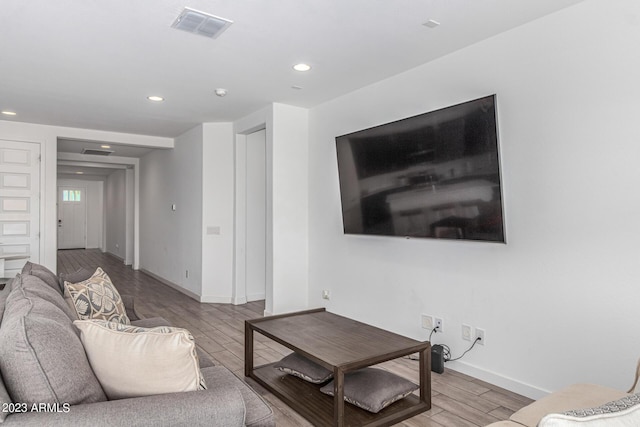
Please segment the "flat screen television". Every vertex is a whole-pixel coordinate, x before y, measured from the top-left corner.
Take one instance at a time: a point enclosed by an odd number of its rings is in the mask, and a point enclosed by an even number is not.
[[[495,95],[481,98],[367,129],[336,137],[337,155],[344,230],[345,234],[357,234],[501,242],[505,243]]]

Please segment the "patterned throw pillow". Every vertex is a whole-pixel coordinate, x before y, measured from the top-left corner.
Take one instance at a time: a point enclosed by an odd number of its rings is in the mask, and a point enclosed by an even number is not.
[[[112,283],[108,275],[99,266],[94,274],[87,280],[77,283],[64,282],[64,292],[65,298],[70,298],[70,303],[75,310],[80,320],[85,320],[98,319],[121,323],[128,325],[130,321],[126,314],[126,310],[121,297],[117,290]]]
[[[630,427],[640,425],[640,393],[624,397],[624,398],[607,403],[599,407],[584,409],[580,409],[568,411],[562,414],[550,414],[544,417],[537,426],[542,427]]]
[[[194,338],[186,329],[163,326],[152,328],[137,327],[101,320],[78,320],[73,323],[81,332],[81,339],[91,366],[108,398],[113,399],[188,391],[203,390],[207,388],[199,365]]]

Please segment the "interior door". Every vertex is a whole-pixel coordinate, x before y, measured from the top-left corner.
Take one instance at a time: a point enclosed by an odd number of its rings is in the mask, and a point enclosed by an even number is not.
[[[85,188],[61,186],[58,189],[58,249],[67,249],[86,248],[86,192]]]
[[[0,140],[0,254],[7,256],[11,254],[21,254],[26,255],[19,259],[6,259],[4,277],[13,277],[20,271],[27,259],[37,263],[40,262],[39,250],[40,228],[40,145],[34,143]]]

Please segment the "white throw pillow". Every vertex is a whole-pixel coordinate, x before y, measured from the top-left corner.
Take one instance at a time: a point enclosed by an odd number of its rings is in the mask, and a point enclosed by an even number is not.
[[[194,339],[186,329],[169,327],[143,328],[99,320],[78,320],[73,323],[79,328],[83,345],[92,368],[109,399],[113,399],[206,389],[200,369]]]
[[[631,395],[596,408],[582,409],[570,411],[560,414],[550,414],[546,416],[539,422],[538,427],[633,427],[640,426],[640,394]]]

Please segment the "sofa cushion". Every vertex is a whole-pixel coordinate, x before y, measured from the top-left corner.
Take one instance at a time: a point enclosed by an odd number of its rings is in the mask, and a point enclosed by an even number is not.
[[[67,314],[50,302],[26,293],[22,287],[14,287],[7,298],[5,311],[0,329],[0,369],[6,388],[13,401],[30,404],[39,403],[76,404],[103,401],[106,397],[90,366],[80,340]]]
[[[127,317],[125,308],[120,295],[107,274],[99,266],[94,273],[89,279],[76,283],[65,282],[64,289],[65,297],[70,298],[77,314],[77,318],[81,320],[89,320],[93,319],[104,320],[126,324],[130,324],[129,318]]]
[[[634,394],[598,407],[585,409],[579,409],[568,411],[563,414],[550,414],[544,417],[537,426],[542,427],[631,427],[640,425],[640,394]]]
[[[329,380],[333,377],[333,372],[299,354],[294,352],[285,357],[274,365],[275,368],[294,376],[298,377],[306,381],[317,384],[323,383]]]
[[[39,264],[28,262],[24,266],[21,273],[25,275],[31,275],[39,278],[42,280],[53,289],[62,295],[62,289],[59,285],[58,278],[52,271],[45,267]]]
[[[0,423],[2,423],[8,414],[8,411],[3,410],[6,406],[4,405],[6,405],[12,402],[12,401],[4,385],[1,374],[0,375],[0,404],[2,409],[0,409]]]
[[[69,273],[60,273],[58,276],[58,281],[60,289],[64,292],[64,282],[77,283],[84,281],[88,279],[93,275],[95,270],[93,270],[83,267],[73,272]]]
[[[194,338],[186,329],[163,326],[152,328],[145,328],[98,320],[77,320],[73,324],[80,329],[82,341],[90,363],[108,398],[113,399],[207,389],[199,367]]]
[[[260,395],[241,379],[236,376],[226,368],[221,366],[215,366],[202,369],[202,372],[208,384],[212,387],[227,389],[235,388],[240,391],[246,408],[245,425],[248,427],[275,427],[275,421],[272,409],[264,400]]]
[[[13,285],[12,284],[15,279],[11,279],[5,286],[3,290],[0,290],[0,324],[2,319],[4,311],[5,306],[5,302],[10,292]]]
[[[13,279],[12,287],[20,286],[25,290],[25,295],[42,299],[51,303],[62,310],[71,320],[75,320],[76,316],[75,312],[65,301],[60,293],[45,284],[43,280],[33,275],[27,275],[19,274]]]
[[[541,419],[546,415],[552,413],[560,413],[577,408],[584,408],[597,406],[608,402],[622,398],[628,394],[608,387],[592,384],[573,384],[540,399],[512,414],[509,420],[528,426],[536,426]]]
[[[344,400],[370,412],[377,413],[389,405],[407,396],[420,387],[409,381],[390,372],[375,368],[365,368],[353,372],[347,373],[344,378]],[[332,396],[334,395],[334,381],[332,381],[320,389],[321,392]]]

